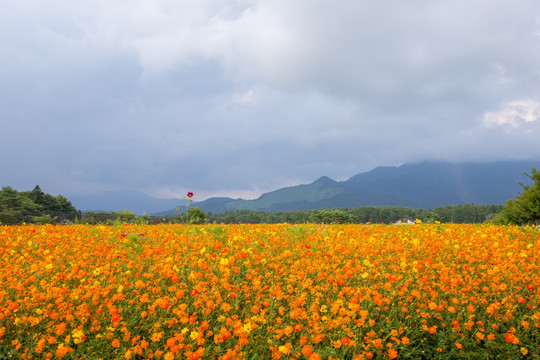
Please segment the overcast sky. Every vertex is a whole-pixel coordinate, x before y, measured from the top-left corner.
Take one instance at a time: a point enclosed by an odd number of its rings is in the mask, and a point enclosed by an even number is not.
[[[39,184],[44,192],[69,196],[96,193],[106,190],[138,190],[157,197],[181,197],[193,190],[196,202],[213,195],[252,198],[281,187],[312,182],[324,175],[340,181],[378,166],[434,160],[457,162],[540,158],[540,2],[536,0],[421,0],[341,1],[319,0],[91,0],[4,0],[0,1],[0,186],[10,186],[22,192]]]

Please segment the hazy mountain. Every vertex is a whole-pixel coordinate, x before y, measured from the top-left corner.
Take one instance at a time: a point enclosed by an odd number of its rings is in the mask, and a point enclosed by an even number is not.
[[[540,161],[507,161],[490,163],[467,163],[457,164],[437,162],[426,162],[418,164],[407,164],[396,167],[378,167],[368,172],[358,174],[345,181],[338,182],[324,176],[310,184],[288,187],[264,194],[257,199],[251,200],[224,198],[212,198],[193,204],[206,212],[219,213],[224,211],[245,209],[275,212],[307,209],[338,208],[362,206],[403,206],[415,208],[431,208],[439,206],[463,204],[503,204],[521,191],[520,182],[528,183],[522,172],[530,172],[531,167],[540,168]],[[170,213],[170,210],[160,214]]]
[[[133,212],[140,215],[146,213],[150,214],[168,209],[173,209],[181,204],[182,200],[178,199],[160,199],[154,198],[143,193],[132,191],[110,191],[97,195],[79,196],[75,196],[68,198],[77,209],[84,211],[104,211],[108,212],[128,209]]]
[[[235,199],[224,197],[216,197],[191,204],[206,212],[218,213],[230,210],[239,210],[244,209],[274,212],[307,209],[336,208],[363,206],[403,206],[415,208],[431,208],[439,206],[462,204],[503,204],[521,191],[520,182],[526,183],[529,179],[524,176],[522,172],[530,172],[531,167],[540,168],[540,161],[507,161],[488,163],[465,163],[457,164],[438,162],[427,162],[416,164],[406,164],[395,167],[378,167],[368,172],[358,174],[345,181],[336,181],[324,176],[309,184],[287,187],[266,193],[254,200]],[[98,196],[70,197],[69,199],[76,208],[85,211],[114,211],[128,209],[138,214],[146,213],[163,215],[176,213],[175,207],[183,208],[184,202],[179,199],[157,199],[141,193],[124,191],[122,192],[108,192]]]

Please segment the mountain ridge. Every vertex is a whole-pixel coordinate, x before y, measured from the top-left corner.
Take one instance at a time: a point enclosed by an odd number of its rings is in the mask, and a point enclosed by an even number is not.
[[[426,162],[396,166],[385,166],[377,167],[367,172],[357,174],[344,181],[336,181],[326,176],[322,176],[310,184],[303,184],[279,189],[263,194],[258,199],[250,200],[223,198],[221,202],[209,199],[193,204],[206,212],[218,213],[230,210],[254,210],[274,212],[309,209],[340,208],[363,206],[402,206],[416,208],[433,208],[439,206],[455,205],[470,203],[482,205],[503,204],[521,191],[519,182],[525,180],[523,173],[530,171],[531,167],[540,167],[540,161],[499,161],[486,163],[468,163]]]
[[[401,206],[415,208],[433,208],[438,206],[455,205],[470,203],[481,205],[504,204],[507,200],[515,197],[521,190],[520,182],[528,182],[523,172],[530,172],[531,167],[540,168],[540,161],[503,161],[479,163],[462,163],[434,162],[408,163],[397,166],[382,166],[354,175],[343,181],[337,181],[323,175],[311,183],[280,188],[263,194],[256,199],[249,200],[226,197],[214,197],[190,204],[206,212],[219,213],[231,210],[255,210],[273,212],[366,206]],[[177,213],[176,208],[185,209],[185,205],[181,199],[156,199],[144,194],[135,192],[110,192],[97,196],[75,197],[69,198],[74,206],[84,211],[114,211],[128,209],[138,214],[146,213],[160,216]]]
[[[137,214],[141,215],[145,213],[149,214],[176,207],[182,201],[179,199],[158,199],[137,191],[107,191],[103,193],[95,195],[73,196],[68,198],[76,208],[84,212],[91,211],[97,212],[102,211],[107,212],[124,210],[127,209]]]

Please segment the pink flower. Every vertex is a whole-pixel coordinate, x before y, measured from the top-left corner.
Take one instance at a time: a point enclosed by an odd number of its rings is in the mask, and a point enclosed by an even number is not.
[[[193,195],[193,192],[188,192],[187,195],[189,198],[193,197],[194,193]]]

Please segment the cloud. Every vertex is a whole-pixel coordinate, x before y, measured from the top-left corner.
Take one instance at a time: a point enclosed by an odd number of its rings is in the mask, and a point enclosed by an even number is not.
[[[0,3],[0,102],[3,113],[2,137],[0,151],[14,155],[0,163],[0,185],[56,187],[59,193],[119,188],[162,193],[195,191],[199,194],[254,194],[301,182],[311,182],[323,174],[340,180],[377,166],[425,160],[491,160],[540,156],[540,146],[537,141],[540,91],[539,8],[537,0],[526,0],[510,5],[505,1],[458,0],[451,3],[414,1],[358,2],[334,3],[324,0],[213,0],[187,1],[155,0],[81,1],[72,4],[63,1],[7,0]]]
[[[540,117],[540,102],[530,99],[514,101],[503,104],[499,110],[483,114],[482,119],[485,125],[489,127],[503,126],[512,129],[537,121]]]
[[[233,97],[233,102],[236,103],[241,104],[245,104],[250,103],[253,99],[254,95],[254,91],[253,90],[249,90],[248,92],[241,94],[235,94]]]

